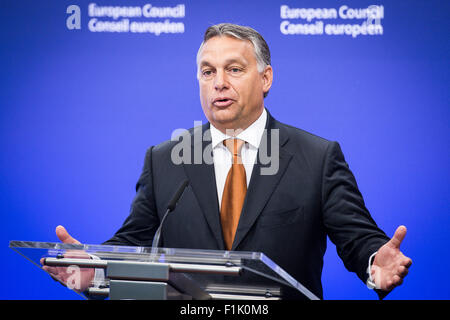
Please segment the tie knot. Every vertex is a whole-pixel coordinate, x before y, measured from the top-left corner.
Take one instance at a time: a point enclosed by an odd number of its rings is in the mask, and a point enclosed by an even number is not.
[[[231,139],[225,139],[223,143],[227,148],[233,155],[233,158],[238,157],[240,157],[241,151],[242,148],[245,142],[244,140],[233,138],[229,138]]]

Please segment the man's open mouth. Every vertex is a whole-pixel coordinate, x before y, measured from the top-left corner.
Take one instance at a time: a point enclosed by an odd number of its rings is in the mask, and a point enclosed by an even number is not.
[[[227,107],[233,103],[233,100],[228,98],[219,98],[214,100],[213,105],[214,105],[218,107]]]

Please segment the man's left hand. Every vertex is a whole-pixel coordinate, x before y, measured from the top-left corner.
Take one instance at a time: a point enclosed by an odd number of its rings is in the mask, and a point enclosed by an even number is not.
[[[391,240],[379,249],[375,257],[371,270],[371,275],[377,289],[389,291],[403,283],[403,278],[408,274],[408,270],[412,263],[412,260],[404,255],[400,250],[400,245],[404,238],[407,231],[405,226],[399,226]]]

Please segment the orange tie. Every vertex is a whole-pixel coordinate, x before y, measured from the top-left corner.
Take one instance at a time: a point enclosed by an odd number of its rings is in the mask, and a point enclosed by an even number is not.
[[[232,165],[228,173],[223,193],[220,214],[223,233],[226,249],[231,250],[242,209],[247,189],[246,176],[245,169],[242,163],[241,151],[244,141],[239,139],[226,139],[223,143],[233,155]]]

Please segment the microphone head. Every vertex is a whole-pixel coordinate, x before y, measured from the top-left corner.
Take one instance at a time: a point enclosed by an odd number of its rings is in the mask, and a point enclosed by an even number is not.
[[[179,199],[187,186],[189,182],[187,179],[182,182],[171,200],[168,205],[167,208],[169,211],[173,211],[174,210]]]

